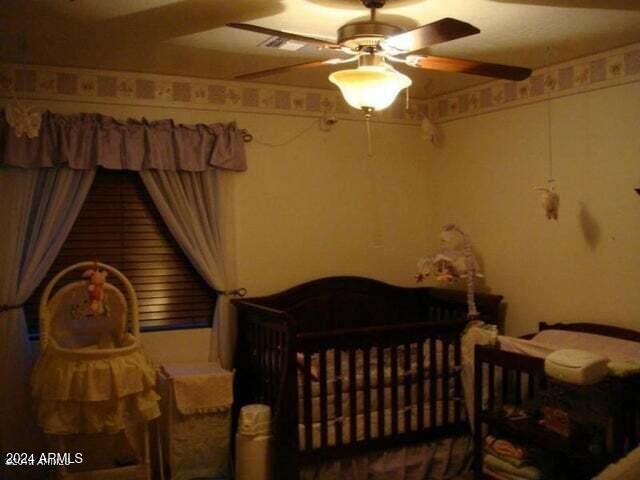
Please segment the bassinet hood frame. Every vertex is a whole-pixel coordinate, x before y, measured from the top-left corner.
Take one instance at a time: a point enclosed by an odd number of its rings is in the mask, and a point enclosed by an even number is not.
[[[126,276],[117,269],[107,264],[95,261],[87,261],[74,264],[64,269],[54,276],[45,289],[41,298],[39,306],[40,346],[40,350],[43,351],[47,348],[50,338],[50,333],[51,313],[49,309],[50,298],[56,284],[65,276],[71,272],[77,270],[93,268],[101,269],[107,271],[121,281],[124,287],[128,305],[127,313],[131,327],[131,332],[135,338],[139,338],[140,332],[138,305],[137,295],[133,286]]]

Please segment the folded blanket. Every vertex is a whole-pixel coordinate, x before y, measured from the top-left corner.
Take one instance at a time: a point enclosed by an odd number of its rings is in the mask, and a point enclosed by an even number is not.
[[[492,455],[516,467],[521,467],[527,465],[527,460],[517,459],[513,457],[501,455],[490,447],[485,447],[484,452],[487,454]]]
[[[516,467],[495,456],[487,453],[484,458],[484,462],[487,468],[502,475],[503,474],[509,475],[519,479],[534,480],[541,480],[544,476],[541,470],[533,466],[528,466]]]
[[[525,449],[515,445],[510,441],[502,439],[498,439],[490,435],[485,438],[485,446],[493,452],[499,457],[507,457],[518,461],[522,461],[527,457],[527,453]]]

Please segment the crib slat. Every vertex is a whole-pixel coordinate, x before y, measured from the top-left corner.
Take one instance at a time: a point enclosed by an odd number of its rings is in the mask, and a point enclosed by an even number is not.
[[[328,444],[328,432],[327,409],[327,398],[328,394],[327,389],[327,358],[325,349],[321,349],[319,353],[320,401],[320,431],[321,447],[326,448]]]
[[[269,404],[272,404],[273,394],[273,368],[272,355],[273,351],[272,336],[272,330],[265,325],[265,341],[266,345],[265,352],[266,378],[265,376],[266,381],[267,397]]]
[[[640,439],[639,440],[638,430],[639,412],[638,408],[632,403],[630,403],[628,412],[629,416],[628,427],[628,432],[627,437],[629,440],[629,450],[636,448]]]
[[[509,383],[510,369],[503,367],[502,370],[502,405],[509,404]]]
[[[341,349],[335,349],[334,354],[334,371],[335,375],[334,392],[334,401],[335,403],[334,410],[336,446],[342,445],[343,441],[342,437],[343,427],[341,419],[342,417],[342,381],[341,377],[342,373],[341,368],[342,367],[341,360]]]
[[[263,404],[266,400],[266,389],[265,374],[264,351],[264,329],[262,323],[258,322],[256,325],[257,342],[258,350],[259,370],[260,380],[260,400]]]
[[[449,361],[450,343],[449,339],[443,340],[442,357],[442,424],[445,425],[450,423],[449,414],[449,406],[450,370]]]
[[[408,433],[412,431],[411,424],[412,411],[410,407],[412,406],[411,397],[411,393],[413,377],[411,370],[411,350],[412,344],[406,342],[404,345],[404,411],[405,409],[404,418],[404,433]]]
[[[461,420],[462,391],[461,366],[462,366],[461,351],[461,339],[458,335],[454,342],[454,361],[456,369],[454,384],[454,393],[456,400],[454,407],[454,422],[458,424]]]
[[[371,390],[370,367],[370,347],[366,346],[363,350],[363,372],[364,378],[363,382],[364,392],[364,408],[365,430],[365,439],[368,440],[371,438]]]
[[[303,373],[303,411],[304,427],[305,449],[309,452],[312,448],[312,398],[311,375],[311,354],[308,352],[304,352]]]
[[[495,407],[495,365],[492,363],[488,363],[488,380],[487,384],[488,392],[488,408],[489,412],[493,412]],[[476,368],[483,368],[484,363],[479,364],[481,365],[476,365]]]
[[[349,391],[350,413],[350,436],[351,442],[355,442],[357,438],[357,388],[356,365],[356,347],[350,347],[348,356],[349,370]]]
[[[385,411],[384,400],[384,348],[382,344],[377,345],[377,379],[378,423],[378,438],[385,436],[385,420],[384,415]]]
[[[392,435],[397,435],[398,431],[398,382],[398,364],[397,345],[393,345],[391,348],[391,397],[392,395],[391,402],[392,406],[391,411],[391,427]]]
[[[419,431],[425,429],[424,406],[425,401],[424,396],[425,373],[424,364],[425,360],[424,355],[424,346],[425,340],[424,338],[420,338],[417,345],[417,393],[418,423],[417,427]]]
[[[516,378],[515,391],[515,396],[514,401],[517,406],[521,405],[522,401],[522,378],[523,372],[516,370],[515,373]]]
[[[436,343],[436,337],[430,337],[429,366],[430,373],[429,376],[429,395],[430,417],[430,427],[433,428],[436,426],[437,418],[436,416],[437,412],[437,366]]]

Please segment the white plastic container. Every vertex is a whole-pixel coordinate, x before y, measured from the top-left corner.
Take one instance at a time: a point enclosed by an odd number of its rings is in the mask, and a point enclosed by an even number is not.
[[[571,349],[558,350],[548,355],[545,360],[545,373],[554,379],[569,383],[581,385],[585,385],[597,383],[607,376],[608,372],[608,359],[600,355],[588,351]]]
[[[271,480],[271,457],[272,453],[271,418],[271,410],[268,405],[258,404],[244,406],[240,411],[236,439],[236,459],[235,463],[236,469],[235,480]]]

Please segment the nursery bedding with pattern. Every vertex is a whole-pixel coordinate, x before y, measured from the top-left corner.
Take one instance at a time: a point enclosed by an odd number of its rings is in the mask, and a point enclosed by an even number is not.
[[[327,371],[326,415],[328,422],[328,445],[336,445],[337,424],[349,424],[351,414],[356,413],[357,439],[362,441],[366,423],[371,423],[371,435],[375,438],[380,436],[379,425],[383,424],[383,433],[388,434],[391,428],[393,411],[391,407],[394,395],[398,404],[397,417],[398,429],[400,433],[416,430],[418,422],[418,387],[417,383],[418,357],[416,345],[410,345],[410,362],[405,362],[404,345],[397,348],[398,363],[396,375],[403,389],[399,395],[393,379],[391,350],[383,349],[382,362],[383,370],[379,371],[378,352],[375,348],[366,354],[361,350],[356,351],[356,396],[355,409],[351,404],[348,352],[327,351],[326,357]],[[434,426],[441,424],[445,415],[452,421],[454,411],[460,407],[460,398],[456,398],[456,373],[454,349],[445,348],[442,341],[435,340],[435,355],[440,359],[446,354],[449,376],[442,376],[443,362],[436,362],[434,366],[435,377],[431,379],[430,358],[430,341],[425,342],[423,348],[424,354],[423,366],[424,372],[423,391],[428,392],[433,387],[437,400],[436,404],[437,414],[432,417],[428,399],[422,406],[428,427],[431,418],[437,419]],[[320,363],[318,353],[311,356],[310,378],[311,394],[310,408],[313,447],[320,446],[320,437],[322,400],[320,379]],[[305,450],[304,397],[304,370],[298,368],[298,400],[300,448]],[[342,444],[352,441],[350,430],[345,427],[342,431]],[[365,418],[365,395],[368,396],[370,421]],[[384,422],[378,422],[380,401],[384,410]],[[340,355],[340,374],[336,373],[336,352]],[[340,404],[341,415],[336,413],[337,395],[341,400]],[[301,368],[304,361],[303,354],[298,353],[298,363]],[[404,385],[407,381],[410,385],[410,393],[405,396]],[[384,386],[381,396],[378,386],[381,381]],[[364,374],[366,368],[368,375]]]

